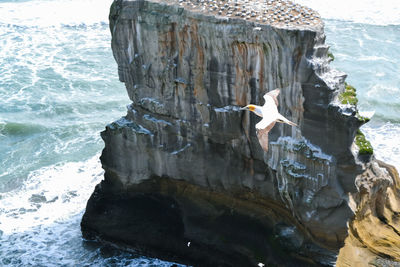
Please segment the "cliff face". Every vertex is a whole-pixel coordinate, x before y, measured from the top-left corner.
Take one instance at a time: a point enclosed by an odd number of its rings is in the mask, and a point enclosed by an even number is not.
[[[345,91],[345,74],[329,68],[328,48],[324,43],[323,24],[319,21],[311,25],[281,25],[261,24],[250,20],[229,18],[189,9],[173,3],[122,0],[113,2],[110,14],[113,53],[117,62],[120,80],[125,83],[131,102],[126,116],[108,125],[102,135],[105,145],[101,158],[105,174],[105,180],[98,185],[89,202],[81,224],[85,237],[98,238],[138,249],[147,255],[194,264],[212,264],[245,266],[250,264],[299,262],[306,257],[325,263],[332,262],[347,236],[347,222],[352,219],[362,200],[359,192],[367,190],[371,179],[384,190],[393,185],[393,177],[370,156],[359,157],[354,140],[357,130],[363,123],[355,106],[340,104],[339,95]],[[257,141],[254,125],[260,120],[251,114],[239,111],[239,107],[250,103],[263,104],[263,94],[280,87],[279,108],[281,114],[298,124],[298,129],[278,123],[270,133],[269,153],[264,153]],[[297,251],[288,256],[285,251]]]

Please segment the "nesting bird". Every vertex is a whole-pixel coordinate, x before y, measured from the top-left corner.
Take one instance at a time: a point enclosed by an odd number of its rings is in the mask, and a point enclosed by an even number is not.
[[[277,98],[280,92],[279,88],[269,92],[264,95],[265,102],[263,106],[253,105],[255,104],[250,104],[240,109],[241,110],[247,110],[251,111],[263,119],[255,125],[257,132],[257,136],[260,144],[264,151],[268,151],[268,135],[269,131],[273,128],[276,122],[286,123],[292,126],[298,126],[294,123],[285,118],[284,116],[279,113],[277,108],[278,104],[278,100]]]
[[[197,12],[201,12],[226,17],[239,17],[248,21],[254,21],[258,24],[267,24],[283,26],[298,25],[298,26],[315,25],[321,24],[320,16],[312,11],[312,10],[290,1],[275,0],[271,1],[245,0],[163,0],[163,2],[178,2],[180,6]]]

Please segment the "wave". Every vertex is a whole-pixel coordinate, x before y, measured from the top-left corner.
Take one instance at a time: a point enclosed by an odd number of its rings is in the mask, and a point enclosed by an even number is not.
[[[371,61],[371,62],[375,61],[380,62],[384,61],[392,63],[395,63],[395,61],[389,58],[381,56],[375,56],[365,55],[360,57],[359,56],[358,61]]]
[[[385,0],[381,1],[371,0],[356,0],[352,1],[344,0],[329,1],[311,0],[294,0],[298,3],[314,9],[325,19],[332,19],[337,20],[350,21],[358,23],[380,25],[400,25],[400,6],[398,0]]]
[[[400,88],[396,86],[388,85],[380,83],[379,83],[372,85],[366,92],[366,96],[368,99],[372,104],[385,105],[385,106],[390,105],[393,107],[400,107],[400,104],[398,100],[398,96],[400,92]]]
[[[79,225],[87,201],[95,186],[103,178],[103,172],[99,159],[100,154],[96,154],[95,156],[86,161],[61,163],[41,168],[31,172],[27,180],[22,187],[6,193],[0,194],[0,235],[2,242],[0,249],[0,265],[19,266],[134,266],[171,266],[172,264],[161,260],[142,257],[136,254],[126,252],[122,252],[111,247],[103,246],[97,242],[83,241]]]
[[[8,122],[0,122],[0,135],[7,136],[26,136],[35,134],[43,132],[44,132],[48,129],[45,126],[37,124],[28,123]]]
[[[382,124],[378,125],[368,123],[361,128],[363,132],[366,136],[368,140],[370,140],[374,150],[374,154],[378,159],[382,160],[387,163],[392,164],[400,171],[400,124],[396,123],[387,122]]]
[[[85,206],[86,201],[93,190],[95,184],[99,182],[103,174],[99,160],[99,154],[86,161],[82,162],[75,162],[61,163],[41,168],[30,173],[27,179],[22,187],[6,193],[2,194],[0,200],[0,206],[3,210],[0,214],[1,221],[0,228],[4,234],[24,231],[34,226],[50,224],[59,221],[63,220],[81,212]]]
[[[112,0],[62,0],[58,1],[48,0],[38,0],[36,1],[14,1],[0,2],[0,22],[11,25],[38,26],[42,27],[49,26],[74,25],[89,25],[99,23],[108,23],[108,13]]]

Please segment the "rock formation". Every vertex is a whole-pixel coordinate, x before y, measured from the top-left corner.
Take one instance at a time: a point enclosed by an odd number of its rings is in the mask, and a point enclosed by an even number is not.
[[[328,46],[324,44],[323,24],[314,12],[289,2],[269,1],[262,4],[237,1],[171,1],[116,0],[109,13],[113,53],[118,65],[119,78],[126,86],[131,103],[126,116],[108,125],[101,135],[105,143],[101,161],[105,172],[104,179],[96,188],[88,203],[82,222],[82,231],[86,238],[95,238],[137,250],[146,255],[198,266],[255,266],[260,263],[308,265],[333,264],[347,236],[360,243],[347,241],[338,258],[344,263],[350,261],[351,250],[358,246],[383,256],[399,259],[399,253],[383,249],[385,245],[398,245],[399,180],[393,168],[375,160],[372,154],[362,154],[354,141],[359,128],[366,120],[359,116],[355,104],[342,103],[346,75],[329,67]],[[258,143],[254,126],[260,118],[238,110],[249,102],[263,104],[263,94],[280,87],[279,108],[281,115],[298,124],[297,128],[278,123],[270,133],[269,153],[264,153]],[[383,227],[391,239],[375,250],[376,243],[366,243],[368,227],[375,221]],[[250,16],[237,16],[233,13],[218,13],[220,7],[235,11],[235,6],[250,7]],[[286,16],[282,21],[269,18],[278,10]],[[348,236],[348,222],[351,232]],[[378,233],[376,239],[383,237]]]

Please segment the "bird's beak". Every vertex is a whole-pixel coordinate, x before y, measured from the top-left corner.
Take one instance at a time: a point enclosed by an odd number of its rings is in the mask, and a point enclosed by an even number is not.
[[[241,108],[239,109],[241,110],[247,110],[247,107],[243,107]]]

